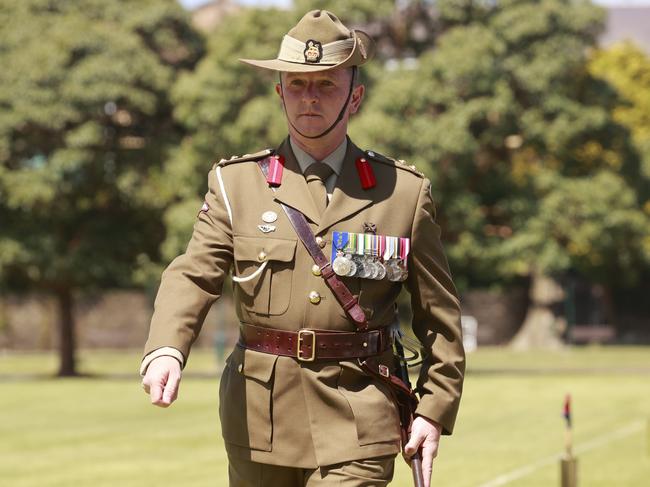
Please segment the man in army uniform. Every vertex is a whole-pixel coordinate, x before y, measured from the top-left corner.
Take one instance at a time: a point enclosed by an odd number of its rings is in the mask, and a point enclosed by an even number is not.
[[[209,307],[221,296],[223,281],[232,268],[236,311],[241,324],[239,343],[228,358],[220,383],[220,419],[228,456],[230,486],[385,486],[392,478],[395,455],[400,451],[399,419],[388,385],[362,369],[362,358],[373,358],[382,376],[389,377],[394,369],[391,329],[396,320],[396,299],[404,282],[411,295],[413,330],[425,352],[418,384],[420,400],[404,452],[408,457],[421,448],[424,481],[427,486],[441,434],[451,434],[458,409],[464,372],[459,303],[442,246],[428,179],[412,166],[356,147],[346,135],[349,117],[358,111],[366,88],[357,81],[357,68],[373,57],[374,45],[368,34],[346,28],[333,13],[318,10],[307,13],[284,38],[276,60],[241,60],[251,65],[281,73],[276,89],[284,107],[289,135],[278,148],[217,162],[208,175],[208,191],[185,254],[176,258],[163,274],[141,369],[144,387],[153,404],[166,408],[176,399],[182,370]],[[349,297],[334,283],[336,278],[348,287]],[[350,319],[360,309],[362,319]],[[302,231],[293,219],[304,221]]]

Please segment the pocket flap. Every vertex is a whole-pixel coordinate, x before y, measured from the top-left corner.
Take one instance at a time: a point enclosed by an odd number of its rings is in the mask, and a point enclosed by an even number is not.
[[[245,236],[234,236],[234,258],[238,261],[253,261],[260,262],[259,257],[262,252],[266,255],[267,260],[286,262],[291,262],[294,258],[297,241],[293,240],[263,237]]]
[[[244,351],[242,375],[266,383],[270,381],[273,374],[275,364],[279,356],[276,355],[259,352],[253,350],[245,349]]]

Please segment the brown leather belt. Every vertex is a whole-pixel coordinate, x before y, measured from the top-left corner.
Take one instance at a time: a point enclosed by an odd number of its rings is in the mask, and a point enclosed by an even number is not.
[[[256,326],[251,324],[241,323],[239,344],[244,347],[256,351],[295,358],[300,361],[309,362],[317,360],[326,360],[362,358],[378,355],[390,347],[391,343],[389,327],[385,327],[362,332],[341,332],[326,330],[302,329],[296,332]]]

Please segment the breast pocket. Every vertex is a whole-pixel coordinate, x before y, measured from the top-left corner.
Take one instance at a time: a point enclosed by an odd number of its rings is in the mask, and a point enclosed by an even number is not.
[[[261,273],[252,279],[235,283],[235,293],[240,302],[247,310],[257,314],[270,315],[279,315],[286,312],[290,303],[292,276],[297,241],[293,240],[247,236],[234,236],[234,255],[236,276],[244,278],[253,274],[265,265]]]

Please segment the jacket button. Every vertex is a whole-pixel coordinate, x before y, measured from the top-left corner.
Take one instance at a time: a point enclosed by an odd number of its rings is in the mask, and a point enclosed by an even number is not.
[[[237,368],[238,372],[241,373],[243,372],[243,364],[239,364]]]
[[[324,248],[326,244],[326,243],[323,238],[319,236],[320,237],[316,237],[316,242],[320,248]]]
[[[309,296],[309,299],[312,304],[317,304],[321,301],[321,297],[319,293],[315,291],[311,291],[308,296]]]
[[[264,251],[260,251],[262,252],[259,252],[258,257],[257,255],[258,261],[262,262],[266,260],[267,259],[267,255]]]
[[[315,276],[319,276],[321,275],[321,271],[318,265],[316,264],[315,263],[312,267],[312,274]]]

